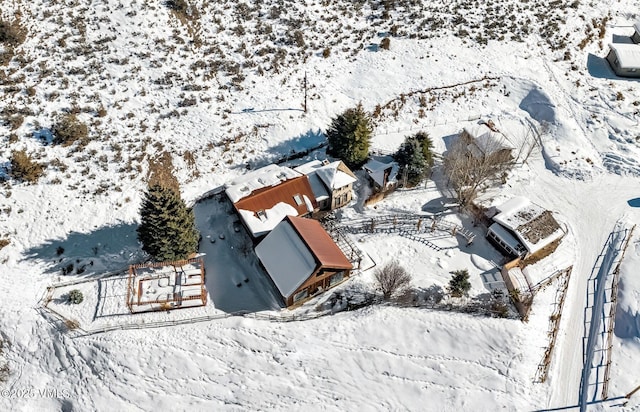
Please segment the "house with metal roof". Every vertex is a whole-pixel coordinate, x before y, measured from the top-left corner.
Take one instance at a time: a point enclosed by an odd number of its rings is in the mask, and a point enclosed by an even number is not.
[[[357,178],[349,168],[341,161],[328,162],[328,161],[314,160],[297,167],[294,170],[306,175],[309,180],[320,210],[333,210],[347,205],[353,199],[353,184],[357,182]]]
[[[227,187],[225,192],[233,204],[243,223],[254,238],[263,236],[270,232],[283,219],[287,216],[307,216],[313,214],[317,209],[317,203],[309,181],[306,176],[289,168],[276,165],[270,165],[246,174],[232,181]]]
[[[299,304],[313,296],[330,288],[347,279],[353,266],[319,222],[315,220],[291,216],[287,216],[256,246],[255,251],[262,265],[278,290],[284,303],[288,307]]]

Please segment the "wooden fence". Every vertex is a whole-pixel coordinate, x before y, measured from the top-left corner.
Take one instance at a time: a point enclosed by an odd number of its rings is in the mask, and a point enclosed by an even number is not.
[[[559,325],[565,300],[571,273],[572,267],[568,267],[568,268],[558,272],[548,278],[553,280],[560,279],[562,280],[556,292],[554,310],[550,318],[550,324],[548,332],[549,342],[545,350],[542,361],[539,364],[536,373],[535,381],[542,383],[546,381],[548,374],[553,352],[559,329]]]

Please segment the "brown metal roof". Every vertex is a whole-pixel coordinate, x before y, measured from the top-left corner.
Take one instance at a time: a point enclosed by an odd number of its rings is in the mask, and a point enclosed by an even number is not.
[[[311,219],[288,216],[287,218],[300,237],[308,247],[311,252],[322,266],[338,269],[352,269],[352,265],[337,245],[318,221]]]
[[[256,212],[273,208],[277,204],[281,202],[287,203],[296,209],[299,215],[304,215],[309,212],[303,196],[306,195],[310,200],[314,209],[317,208],[317,203],[313,193],[312,189],[306,176],[300,176],[285,181],[277,185],[256,190],[248,196],[235,203],[235,208]],[[303,200],[299,206],[293,198],[298,193]]]

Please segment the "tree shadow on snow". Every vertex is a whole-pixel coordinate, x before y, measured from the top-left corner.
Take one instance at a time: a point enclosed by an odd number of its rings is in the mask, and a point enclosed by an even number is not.
[[[271,161],[275,156],[277,164],[296,158],[303,157],[312,151],[323,147],[326,143],[326,138],[323,132],[319,130],[310,130],[305,133],[271,147],[266,152],[271,155]]]
[[[85,276],[124,269],[130,264],[139,262],[144,256],[137,239],[136,230],[137,224],[123,224],[103,227],[88,233],[71,232],[63,239],[51,239],[40,245],[27,249],[24,253],[23,260],[36,260],[49,265],[45,273],[63,275],[71,274]]]

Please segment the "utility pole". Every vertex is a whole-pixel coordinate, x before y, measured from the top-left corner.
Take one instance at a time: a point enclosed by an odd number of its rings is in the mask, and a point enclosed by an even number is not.
[[[307,113],[307,73],[305,70],[304,77],[304,100],[303,107],[304,113]]]

